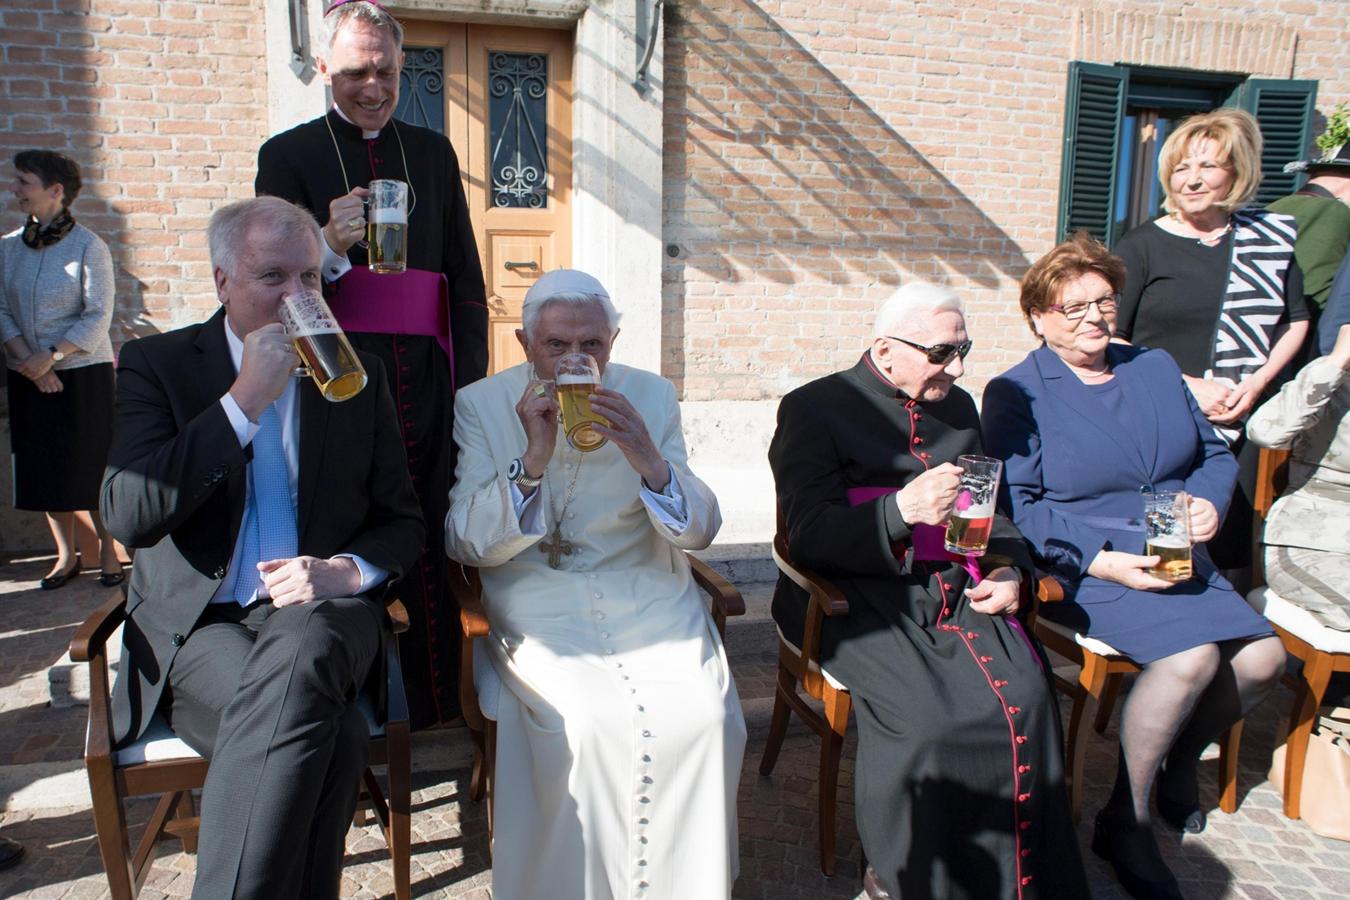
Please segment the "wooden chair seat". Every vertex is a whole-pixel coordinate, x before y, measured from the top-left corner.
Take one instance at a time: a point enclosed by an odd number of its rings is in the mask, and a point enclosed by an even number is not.
[[[170,837],[179,838],[185,852],[196,852],[199,821],[193,792],[203,787],[210,762],[177,737],[159,714],[139,740],[119,749],[112,748],[111,697],[113,684],[108,663],[108,641],[125,618],[125,598],[119,594],[90,615],[70,641],[71,660],[90,664],[90,701],[85,756],[98,843],[113,900],[131,900],[139,894],[153,862],[157,843]],[[385,725],[376,727],[374,711],[363,699],[361,709],[371,727],[369,766],[387,766],[387,789],[369,767],[363,774],[364,795],[381,823],[394,867],[394,892],[397,900],[411,898],[410,869],[411,758],[408,715],[396,640],[387,641],[388,703]],[[130,797],[156,795],[159,799],[133,852],[125,813],[125,801]],[[407,629],[407,613],[396,599],[388,607],[395,634]]]
[[[819,673],[827,683],[837,690],[848,691],[847,687],[824,668],[815,660],[806,660],[813,671]],[[802,651],[785,636],[775,622],[775,629],[780,646],[784,647],[791,653],[801,657]]]
[[[490,627],[483,605],[481,581],[475,568],[452,563],[449,570],[451,592],[459,608],[462,633],[460,669],[460,705],[474,746],[473,766],[469,794],[473,801],[486,800],[490,849],[494,823],[493,788],[495,769],[497,704],[502,684],[486,655],[474,652],[477,641],[489,639]],[[710,611],[719,634],[725,638],[726,619],[745,614],[745,603],[739,591],[708,565],[690,554],[685,553],[694,580],[710,600]]]

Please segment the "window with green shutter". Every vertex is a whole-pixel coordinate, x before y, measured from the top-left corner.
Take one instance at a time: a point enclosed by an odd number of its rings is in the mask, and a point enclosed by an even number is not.
[[[1298,189],[1299,175],[1282,173],[1284,164],[1304,156],[1310,141],[1316,81],[1250,79],[1241,75],[1073,62],[1069,65],[1058,228],[1059,240],[1081,228],[1112,246],[1126,231],[1160,214],[1163,197],[1157,178],[1157,159],[1168,133],[1185,117],[1229,104],[1246,109],[1256,115],[1264,137],[1263,182],[1256,201],[1264,203]]]

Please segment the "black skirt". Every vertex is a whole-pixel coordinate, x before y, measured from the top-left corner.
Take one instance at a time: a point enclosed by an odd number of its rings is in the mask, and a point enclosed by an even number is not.
[[[98,509],[101,482],[110,446],[114,411],[114,364],[99,363],[56,371],[64,390],[44,395],[29,379],[12,370],[7,373],[7,381],[14,474],[15,508],[49,513]]]

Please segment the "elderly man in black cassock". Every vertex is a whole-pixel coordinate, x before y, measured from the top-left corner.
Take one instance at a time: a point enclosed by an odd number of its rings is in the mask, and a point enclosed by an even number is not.
[[[943,526],[958,496],[958,455],[981,453],[979,418],[971,395],[954,386],[971,346],[959,301],[952,290],[914,281],[901,288],[880,310],[871,346],[852,368],[809,383],[784,397],[769,454],[791,554],[797,563],[832,579],[849,599],[849,615],[826,618],[821,640],[822,665],[852,693],[859,732],[855,781],[858,828],[870,864],[864,876],[864,897],[1072,898],[1089,896],[1064,788],[1057,712],[1044,656],[1015,616],[1035,571],[1028,550],[1011,521],[997,515],[986,555],[962,558],[945,552]],[[785,637],[801,641],[807,596],[789,579],[780,576],[772,612]]]
[[[452,418],[455,390],[485,376],[487,364],[487,313],[483,275],[454,150],[443,134],[394,120],[403,60],[401,25],[376,2],[338,0],[328,7],[318,54],[319,71],[331,89],[334,104],[327,114],[269,139],[259,150],[255,192],[283,197],[310,210],[322,225],[326,245],[323,272],[330,304],[356,347],[383,358],[400,420],[409,465],[423,512],[428,537],[419,564],[406,574],[399,590],[413,623],[401,641],[413,726],[422,728],[457,716],[458,614],[447,591],[443,527],[455,465]],[[367,267],[365,199],[373,179],[393,179],[409,184],[407,273],[374,275]]]

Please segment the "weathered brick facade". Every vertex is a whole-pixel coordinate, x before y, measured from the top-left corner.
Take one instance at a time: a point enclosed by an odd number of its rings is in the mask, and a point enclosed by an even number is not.
[[[690,400],[774,398],[801,381],[851,363],[866,339],[874,306],[904,279],[922,278],[950,283],[967,297],[977,349],[968,364],[974,388],[1023,356],[1031,342],[1016,308],[1016,278],[1053,243],[1058,202],[1067,63],[1072,60],[1191,63],[1190,67],[1241,71],[1240,44],[1269,50],[1261,24],[1280,25],[1296,39],[1293,69],[1274,76],[1319,80],[1318,109],[1350,98],[1350,7],[1342,0],[1229,0],[1225,2],[1009,2],[1005,0],[707,0],[675,3],[667,19],[664,220],[668,254],[664,276],[663,367]],[[1104,9],[1114,46],[1076,47],[1075,12]],[[1193,27],[1169,29],[1152,14],[1182,15]],[[1136,21],[1121,21],[1120,11],[1151,14]]]
[[[4,63],[0,83],[0,152],[7,169],[15,151],[35,147],[68,151],[81,165],[86,184],[74,208],[77,218],[103,237],[111,249],[117,270],[118,308],[114,326],[114,340],[199,319],[215,305],[203,231],[209,212],[228,200],[251,195],[256,148],[266,134],[266,76],[261,5],[253,0],[211,0],[207,2],[159,2],[155,0],[15,0],[0,13],[4,36]],[[6,232],[21,223],[12,203],[5,203],[0,222]]]

